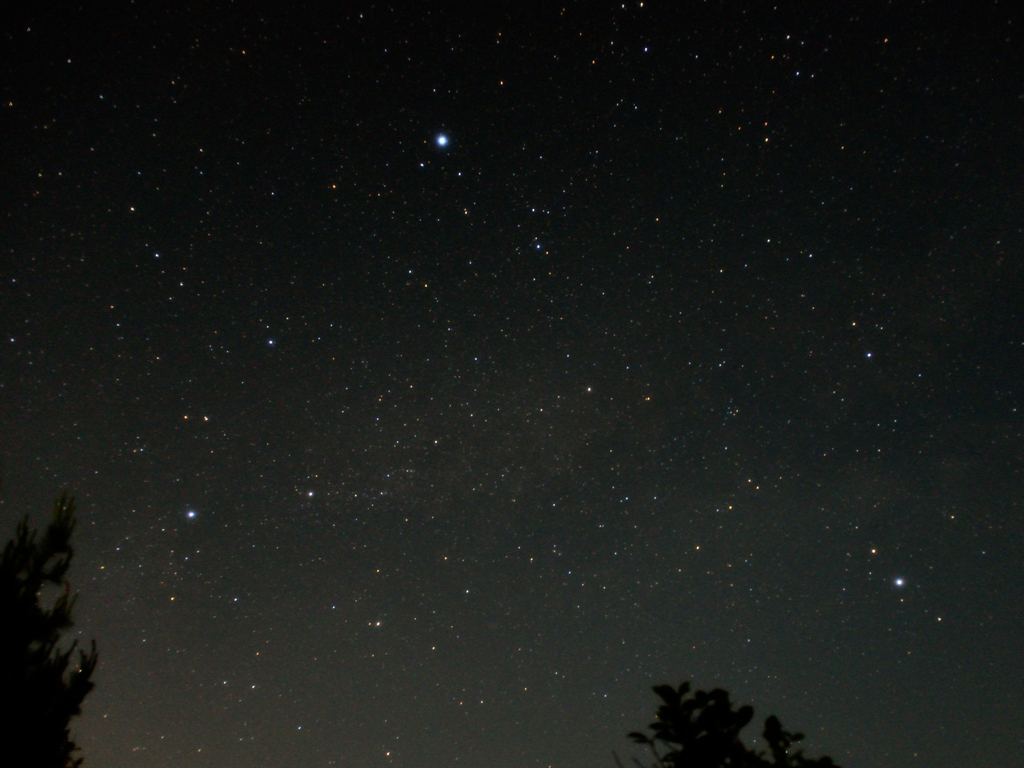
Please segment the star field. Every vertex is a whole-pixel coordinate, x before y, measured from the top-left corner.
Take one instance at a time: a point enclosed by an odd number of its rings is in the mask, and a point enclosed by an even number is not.
[[[381,4],[147,6],[24,8],[4,21],[0,74],[0,441],[3,531],[69,486],[81,507],[72,584],[80,593],[76,631],[99,644],[98,682],[73,730],[89,766],[485,766],[592,768],[632,753],[624,734],[651,721],[656,682],[719,686],[808,736],[808,750],[853,768],[1022,763],[1022,436],[1024,107],[1019,13],[1010,4],[793,7],[643,3],[527,9]]]

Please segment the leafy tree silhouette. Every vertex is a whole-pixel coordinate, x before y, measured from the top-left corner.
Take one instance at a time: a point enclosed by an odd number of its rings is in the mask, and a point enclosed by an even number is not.
[[[73,768],[83,762],[73,754],[79,750],[69,733],[70,719],[80,713],[81,703],[94,685],[91,679],[97,660],[94,640],[89,654],[77,648],[77,640],[64,649],[59,646],[62,634],[72,626],[72,610],[76,601],[65,578],[74,555],[70,540],[76,525],[74,500],[65,493],[55,501],[51,520],[41,537],[28,528],[28,515],[18,523],[14,538],[7,543],[0,557],[0,764],[7,768]],[[41,602],[41,592],[49,584],[61,590],[48,610]],[[77,649],[77,665],[70,663]]]
[[[763,734],[769,747],[772,763],[763,752],[748,749],[740,740],[740,732],[753,718],[754,710],[749,704],[734,710],[727,691],[718,688],[708,692],[698,690],[689,699],[690,685],[686,681],[676,689],[669,685],[660,685],[652,688],[662,701],[656,713],[656,721],[650,724],[651,735],[633,731],[628,735],[634,742],[648,746],[655,759],[649,768],[766,768],[770,766],[783,766],[795,768],[839,768],[829,757],[807,758],[800,749],[790,754],[790,748],[804,738],[803,734],[786,732],[776,716],[767,717]],[[634,758],[637,768],[647,768],[643,763]],[[623,767],[616,754],[616,762]]]

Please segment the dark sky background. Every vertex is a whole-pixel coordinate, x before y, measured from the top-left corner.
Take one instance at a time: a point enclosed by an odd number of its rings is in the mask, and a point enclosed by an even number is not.
[[[0,448],[4,466],[3,537],[28,509],[38,522],[63,486],[78,494],[81,518],[73,576],[81,636],[99,641],[98,684],[75,728],[88,766],[275,766],[611,768],[613,751],[632,753],[624,734],[651,721],[655,682],[724,686],[763,717],[774,713],[845,767],[1024,765],[1024,564],[1022,394],[1024,342],[1024,14],[1015,2],[966,3],[573,3],[529,11],[519,4],[340,3],[290,8],[246,3],[27,3],[4,12],[0,67]]]

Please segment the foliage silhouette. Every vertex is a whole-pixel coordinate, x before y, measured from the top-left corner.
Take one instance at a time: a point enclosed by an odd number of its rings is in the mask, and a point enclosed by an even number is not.
[[[28,515],[18,523],[14,538],[7,543],[0,555],[0,764],[7,768],[73,768],[83,762],[73,754],[79,750],[69,734],[69,720],[81,712],[81,703],[94,685],[91,679],[97,660],[95,640],[89,653],[78,649],[76,640],[65,649],[59,646],[63,634],[73,625],[71,614],[76,600],[66,579],[73,555],[71,539],[76,524],[74,499],[64,493],[55,503],[51,520],[41,537],[28,528]],[[41,602],[41,593],[48,584],[61,590],[48,610]],[[70,663],[77,650],[77,666]]]
[[[830,757],[806,758],[801,750],[790,753],[791,747],[804,738],[803,734],[786,732],[774,715],[767,718],[763,735],[770,749],[771,763],[763,752],[749,749],[740,741],[740,732],[753,718],[754,710],[749,704],[734,710],[727,691],[718,688],[708,692],[698,690],[689,699],[690,685],[685,681],[676,689],[669,685],[655,686],[653,690],[663,700],[656,713],[656,720],[649,725],[652,735],[632,731],[628,736],[636,743],[648,746],[655,759],[649,768],[766,768],[772,766],[782,766],[794,768],[838,768]],[[634,759],[638,768],[647,768],[641,761]],[[623,768],[617,756],[615,761]]]

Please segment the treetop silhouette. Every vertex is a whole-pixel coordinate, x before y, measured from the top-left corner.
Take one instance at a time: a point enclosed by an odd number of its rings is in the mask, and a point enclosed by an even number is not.
[[[71,718],[81,713],[81,703],[94,685],[91,679],[97,660],[94,640],[90,652],[79,650],[75,640],[63,649],[60,644],[63,633],[73,625],[72,611],[76,601],[66,577],[74,552],[70,541],[76,525],[74,500],[65,493],[55,501],[51,519],[41,538],[28,527],[28,515],[18,523],[14,538],[7,543],[0,555],[0,763],[9,768],[74,768],[83,762],[74,755],[78,748],[70,736],[69,725]],[[48,609],[41,602],[41,592],[49,585],[61,590]],[[77,664],[71,664],[77,650]]]
[[[708,692],[699,690],[689,697],[690,683],[684,682],[677,688],[667,685],[659,685],[652,688],[662,701],[656,713],[656,719],[649,727],[651,735],[636,731],[629,734],[633,742],[648,746],[655,760],[649,768],[766,768],[773,766],[800,768],[838,768],[830,757],[806,758],[802,750],[790,751],[791,747],[804,738],[803,734],[786,732],[777,717],[771,716],[766,720],[763,736],[769,747],[771,762],[766,754],[746,747],[740,739],[740,732],[753,719],[754,709],[747,704],[734,710],[727,691],[717,688]],[[647,768],[641,761],[634,759],[638,768]]]

